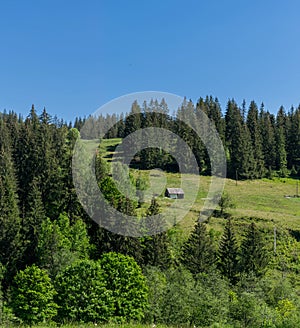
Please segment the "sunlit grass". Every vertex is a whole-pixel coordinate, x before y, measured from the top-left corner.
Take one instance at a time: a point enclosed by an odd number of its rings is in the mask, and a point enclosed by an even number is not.
[[[274,224],[293,229],[300,229],[300,198],[292,197],[287,199],[285,196],[294,196],[297,192],[297,180],[289,178],[278,178],[271,180],[266,179],[256,180],[237,181],[226,178],[225,189],[235,204],[235,208],[227,210],[237,220],[242,217],[248,218],[255,217],[257,224],[264,228],[271,229]],[[156,175],[157,171],[149,170],[132,170],[132,174],[136,177],[141,174],[148,181],[149,187],[146,191],[146,202],[138,211],[141,216],[150,204],[151,198],[154,194],[156,196],[163,212],[170,208],[174,201],[168,198],[164,197],[164,191],[166,187],[180,187],[183,177],[186,182],[184,190],[185,194],[185,199],[188,203],[193,201],[193,192],[197,191],[196,198],[185,217],[179,224],[185,232],[189,232],[192,228],[197,220],[205,202],[211,181],[211,177],[205,176],[186,175],[182,176],[178,173],[162,172]],[[123,141],[120,139],[106,139],[101,143],[101,148],[107,158],[113,155],[115,147]],[[212,218],[209,221],[209,225],[218,231],[222,231],[225,220],[221,218]],[[239,223],[248,222],[247,218]],[[176,209],[172,215],[176,215]]]

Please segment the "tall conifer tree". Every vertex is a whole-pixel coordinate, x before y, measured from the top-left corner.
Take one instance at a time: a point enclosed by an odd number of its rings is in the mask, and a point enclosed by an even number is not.
[[[255,224],[256,223],[251,223],[248,228],[241,244],[240,253],[240,259],[239,264],[241,272],[249,273],[253,273],[258,276],[262,275],[265,269],[268,262],[267,253],[265,246],[263,242],[262,237]]]
[[[234,231],[232,225],[230,218],[225,225],[224,232],[219,245],[219,249],[218,254],[219,256],[218,267],[222,275],[228,278],[231,283],[235,284],[237,280],[238,270],[238,247]]]
[[[204,222],[198,222],[190,235],[188,239],[184,244],[182,248],[181,261],[184,265],[191,273],[195,275],[199,273],[209,271],[216,260],[216,253],[211,240],[207,232],[206,225]]]
[[[171,262],[171,256],[168,244],[168,236],[166,231],[161,232],[161,228],[164,229],[166,224],[165,221],[161,215],[159,215],[160,211],[160,207],[156,199],[157,198],[152,197],[151,204],[147,211],[146,215],[147,215],[145,227],[147,233],[151,233],[153,235],[148,235],[143,238],[142,245],[143,250],[142,254],[143,258],[143,264],[146,265],[156,266],[165,269],[169,267]],[[159,216],[159,221],[155,218],[151,216]]]
[[[19,213],[17,191],[17,186],[14,168],[11,156],[11,153],[9,137],[6,126],[1,118],[0,120],[0,262],[6,267],[7,273],[6,281],[11,278],[15,274],[19,264],[21,255],[23,250],[21,245],[20,230],[21,225]]]
[[[255,163],[255,168],[254,177],[259,178],[263,177],[265,169],[264,168],[264,158],[262,148],[262,142],[260,130],[258,120],[258,109],[256,104],[253,100],[250,104],[247,116],[247,126],[249,130],[251,138]]]

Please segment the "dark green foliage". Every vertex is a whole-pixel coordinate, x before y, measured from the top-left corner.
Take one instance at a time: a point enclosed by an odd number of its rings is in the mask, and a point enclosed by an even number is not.
[[[262,108],[261,111],[260,116],[261,128],[262,142],[263,146],[263,150],[265,161],[265,167],[271,170],[275,169],[276,168],[275,163],[276,165],[276,151],[275,128],[275,117],[267,111],[268,112],[264,112]]]
[[[151,216],[156,215],[160,213],[160,208],[159,204],[154,196],[151,200],[151,203],[149,208],[147,209],[146,216]]]
[[[167,279],[165,273],[157,267],[148,266],[144,268],[144,272],[146,280],[146,283],[148,287],[148,305],[143,313],[145,314],[144,321],[147,323],[154,323],[163,322],[164,316],[163,312],[162,305],[164,301],[167,288]]]
[[[24,217],[22,226],[24,239],[24,245],[25,249],[24,252],[23,259],[26,264],[31,264],[36,263],[37,259],[37,249],[38,243],[40,236],[42,224],[45,219],[45,210],[43,205],[41,192],[39,188],[40,183],[38,179],[35,177],[30,185],[30,189],[29,194],[27,198],[28,204],[28,208],[26,212]]]
[[[245,235],[242,241],[240,249],[240,258],[239,263],[241,272],[249,273],[253,273],[258,276],[262,275],[264,272],[268,263],[268,256],[266,248],[262,238],[262,236],[257,227],[255,223],[251,223],[246,231]]]
[[[114,320],[122,322],[133,320],[139,320],[143,317],[145,309],[147,305],[147,296],[148,298],[146,282],[141,269],[132,257],[127,256],[120,254],[111,252],[111,253],[104,254],[100,260],[100,264],[103,271],[103,277],[106,283],[107,289],[112,292],[112,295],[114,299],[114,305],[115,309],[114,314]]]
[[[104,178],[108,176],[109,171],[109,167],[107,163],[102,157],[101,153],[97,153],[96,157],[95,158],[95,172],[96,178],[98,183],[102,183],[101,182]]]
[[[122,226],[122,222],[117,222],[124,228],[126,228],[122,235],[120,234],[113,233],[105,229],[101,229],[96,231],[97,237],[99,241],[95,240],[96,244],[101,247],[101,252],[95,252],[99,254],[105,252],[113,251],[127,255],[132,256],[141,264],[141,248],[140,239],[130,236],[135,229],[135,225],[125,222]],[[135,216],[136,206],[137,208],[137,203],[129,198],[124,196],[118,189],[116,185],[111,177],[106,177],[101,181],[100,185],[102,192],[111,205],[115,207],[118,211],[126,215],[131,216]],[[107,212],[105,218],[108,222],[110,217],[113,223],[113,214]]]
[[[68,265],[78,259],[84,259],[88,257],[90,247],[85,224],[81,219],[77,219],[72,225],[69,219],[66,215],[61,214],[58,219],[53,222],[49,219],[45,219],[42,224],[37,247],[37,261],[41,267],[46,268],[52,278],[54,277]]]
[[[144,202],[144,193],[147,188],[147,182],[139,173],[139,175],[136,180],[136,195],[138,198],[138,205],[141,206]]]
[[[145,219],[145,231],[147,235],[143,238],[142,245],[143,250],[142,253],[143,263],[144,265],[155,266],[165,269],[169,267],[171,263],[171,256],[169,246],[168,234],[165,230],[166,228],[166,224],[165,220],[161,214],[160,216],[160,207],[156,199],[157,198],[152,197],[151,204],[146,213],[147,217]]]
[[[280,176],[300,176],[300,107],[290,109],[286,114],[282,106],[276,116],[265,110],[263,104],[259,110],[253,100],[247,112],[245,101],[240,108],[233,99],[228,102],[224,118],[217,98],[207,97],[199,99],[196,105],[185,99],[173,117],[168,116],[168,107],[164,100],[153,100],[141,106],[135,102],[128,118],[121,114],[77,119],[68,125],[55,117],[51,117],[44,108],[40,116],[33,107],[25,120],[12,112],[0,114],[0,260],[3,271],[3,295],[0,303],[1,325],[7,317],[14,318],[7,304],[14,274],[34,263],[47,270],[51,277],[62,276],[74,261],[85,259],[91,254],[94,259],[100,259],[104,253],[114,251],[125,255],[105,255],[107,262],[100,270],[99,285],[91,278],[95,272],[93,264],[86,265],[92,270],[77,269],[75,276],[82,274],[83,283],[80,287],[75,278],[63,277],[71,286],[89,291],[83,296],[85,307],[78,307],[82,299],[69,302],[70,308],[75,304],[77,309],[62,316],[60,320],[105,321],[121,321],[140,320],[145,313],[145,321],[174,325],[218,326],[251,327],[298,327],[300,308],[299,295],[299,243],[297,235],[286,235],[278,228],[276,257],[271,250],[266,250],[263,238],[273,239],[273,231],[260,232],[253,224],[246,230],[244,224],[235,227],[241,240],[241,248],[237,247],[232,225],[228,220],[219,245],[217,275],[214,271],[214,248],[203,224],[198,223],[182,248],[182,232],[178,226],[162,233],[166,223],[155,198],[147,212],[148,216],[156,215],[158,219],[144,219],[146,232],[159,232],[143,238],[129,237],[134,228],[133,222],[117,222],[126,228],[128,236],[118,235],[100,227],[88,217],[78,200],[72,179],[72,156],[75,143],[86,138],[99,140],[100,132],[109,127],[105,138],[124,137],[142,128],[157,127],[168,129],[184,140],[193,151],[202,174],[210,174],[210,161],[203,142],[192,128],[203,110],[214,124],[224,144],[228,161],[228,177],[246,179]],[[109,175],[110,169],[100,147],[95,150],[94,163],[87,163],[83,154],[83,163],[93,164],[100,187],[107,200],[117,210],[132,217],[144,212],[144,190],[147,186],[141,175],[135,180],[121,164],[118,168],[119,184]],[[167,152],[161,145],[136,154],[130,165],[142,168],[159,167],[173,172],[179,169],[175,158],[184,161],[184,170],[189,172],[191,161],[176,141],[149,134],[153,140],[165,141],[169,148]],[[35,301],[42,305],[39,312],[32,306],[19,307],[24,313],[24,323],[32,324],[36,321],[50,320],[57,310],[50,298],[49,312],[44,302],[53,291],[48,283],[44,296],[38,293]],[[226,217],[228,198],[224,195],[215,214]],[[115,222],[113,211],[104,209],[98,222]],[[149,289],[149,299],[140,270],[127,255],[134,257],[146,273]],[[32,290],[41,280],[32,278],[36,273],[32,271],[26,279],[31,281]],[[25,293],[28,283],[23,283],[19,291]],[[131,188],[121,188],[126,181],[131,184]],[[94,295],[90,309],[87,299]],[[94,283],[98,292],[90,291]],[[141,140],[134,139],[133,146]],[[179,266],[181,260],[185,268]]]
[[[199,274],[194,279],[193,275],[182,267],[171,268],[164,272],[152,267],[147,267],[145,273],[149,290],[149,306],[146,312],[146,316],[147,322],[151,322],[170,325],[182,325],[187,324],[202,327],[207,327],[215,323],[225,323],[228,311],[228,293],[229,289],[227,281],[222,278],[212,271],[207,274]]]
[[[178,268],[176,269],[171,269],[166,272],[167,285],[164,292],[164,295],[161,306],[162,316],[160,319],[162,322],[168,325],[180,325],[191,322],[193,317],[192,310],[192,306],[195,301],[195,286],[192,274],[188,271],[183,268]]]
[[[194,229],[190,235],[188,239],[184,244],[182,250],[181,261],[186,268],[194,275],[203,272],[208,272],[212,267],[216,260],[216,252],[214,248],[211,240],[207,232],[206,228],[206,224],[203,222],[197,222]]]
[[[277,114],[276,121],[276,131],[277,129],[276,136],[276,162],[277,170],[279,170],[280,174],[281,177],[285,177],[287,174],[287,162],[286,141],[286,130],[287,126],[286,121],[286,115],[283,107],[281,106]]]
[[[288,115],[288,128],[287,145],[288,155],[287,153],[288,161],[288,166],[290,169],[293,165],[296,167],[297,171],[300,165],[300,155],[299,157],[300,151],[300,108],[299,106],[296,110],[292,109],[291,110]]]
[[[18,204],[17,185],[10,147],[7,131],[5,126],[2,120],[0,120],[0,261],[6,268],[7,272],[7,276],[5,277],[5,281],[10,280],[16,272],[22,253],[21,237],[20,234],[21,224]]]
[[[88,260],[81,260],[64,269],[57,277],[55,281],[55,284],[57,292],[56,301],[59,306],[57,318],[57,321],[62,322],[66,321],[89,322],[106,322],[111,319],[115,310],[114,306],[115,302],[112,291],[110,290],[105,277],[105,272],[101,268],[100,263]]]
[[[125,137],[136,131],[141,128],[142,120],[141,109],[136,100],[132,105],[130,115],[127,116],[125,120],[125,122],[124,137]]]
[[[228,296],[229,292],[229,288],[228,281],[216,272],[214,270],[207,273],[203,273],[199,274],[195,277],[195,301],[192,307],[193,312],[192,322],[195,326],[200,327],[205,327],[212,326],[215,324],[222,324],[227,322],[229,304]]]
[[[238,178],[243,179],[254,178],[255,161],[252,144],[251,137],[248,127],[245,123],[241,111],[233,100],[228,102],[227,107],[225,118],[226,124],[226,143],[228,148],[229,162],[229,167],[228,172],[230,177],[234,177],[238,174]]]
[[[256,178],[260,178],[263,177],[265,169],[264,168],[264,157],[262,147],[262,137],[260,132],[260,128],[258,118],[258,109],[256,104],[253,100],[250,104],[247,117],[247,126],[249,130],[251,138],[255,163],[254,174],[253,176]]]
[[[235,206],[235,205],[231,197],[228,193],[224,192],[223,193],[220,200],[218,204],[220,208],[220,216],[223,217],[231,216],[227,213],[226,214],[227,209],[234,208]]]
[[[20,271],[15,277],[12,287],[11,299],[12,297],[11,304],[12,308],[16,316],[21,319],[24,323],[30,325],[38,323],[50,321],[57,313],[57,306],[53,299],[56,293],[49,277],[45,271],[38,268],[36,265],[27,267],[24,271]]]
[[[222,275],[228,278],[231,283],[235,284],[237,280],[238,270],[238,247],[234,231],[232,226],[231,219],[228,219],[225,226],[223,235],[220,242],[218,254],[219,258],[218,264],[218,268]]]

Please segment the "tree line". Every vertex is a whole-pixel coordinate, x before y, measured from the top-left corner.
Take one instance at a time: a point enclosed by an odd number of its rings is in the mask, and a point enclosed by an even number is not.
[[[92,126],[101,122],[110,126],[105,137],[124,137],[144,126],[156,126],[168,128],[182,136],[195,152],[202,173],[209,173],[209,160],[204,146],[190,127],[179,119],[180,115],[195,115],[200,108],[213,120],[225,147],[229,165],[228,175],[238,173],[240,178],[262,177],[268,174],[297,174],[297,133],[296,124],[299,110],[292,110],[287,114],[281,109],[284,124],[279,157],[278,138],[280,115],[275,116],[250,104],[254,109],[243,112],[233,101],[229,101],[226,113],[223,118],[217,99],[207,98],[195,105],[186,100],[178,110],[176,119],[169,117],[167,103],[154,101],[143,106],[153,106],[154,112],[143,111],[137,103],[132,104],[131,114],[122,120],[117,116],[82,119],[76,119],[73,125],[49,116],[45,108],[39,116],[33,106],[25,119],[13,112],[0,114],[0,211],[1,319],[32,324],[46,320],[98,322],[115,321],[122,322],[132,320],[170,324],[182,324],[187,323],[205,327],[217,322],[238,327],[238,324],[248,327],[288,327],[287,323],[299,322],[297,315],[300,303],[297,293],[297,275],[299,271],[298,242],[286,232],[278,235],[278,255],[273,254],[268,240],[264,242],[265,233],[252,223],[237,230],[233,219],[224,220],[224,230],[222,234],[212,229],[208,231],[205,223],[197,223],[188,238],[181,237],[181,231],[177,226],[156,235],[139,238],[118,235],[100,227],[88,217],[78,200],[72,180],[72,153],[76,140],[86,137],[79,130],[86,124]],[[136,201],[122,194],[118,189],[110,174],[108,165],[99,149],[95,156],[95,171],[98,183],[107,200],[122,213],[134,215],[143,201],[142,194]],[[174,157],[157,149],[141,153],[133,164],[147,169],[160,158],[162,167],[175,171]],[[121,287],[115,285],[111,278],[122,273],[132,270],[132,276],[123,278],[122,287],[129,298],[118,299]],[[145,215],[160,215],[159,201],[153,197]],[[275,162],[269,157],[265,142],[270,136],[272,140]],[[149,220],[144,230],[152,231],[156,223]],[[142,191],[144,180],[139,178],[133,183]],[[130,294],[129,289],[135,282],[139,287],[135,294]],[[251,311],[264,319],[259,322],[253,319]],[[39,295],[40,301],[32,304],[32,295]],[[270,132],[263,128],[263,122],[270,122]],[[220,297],[225,303],[221,308],[217,302]],[[288,278],[277,280],[284,273]],[[237,146],[240,154],[233,153]],[[130,282],[133,275],[138,280]],[[260,144],[262,157],[258,154]],[[108,220],[111,213],[105,213]],[[255,119],[250,119],[252,111]],[[100,124],[94,131],[99,131]]]
[[[83,132],[82,138],[98,138],[101,131],[105,131],[105,138],[123,138],[138,130],[151,126],[166,128],[182,138],[191,148],[198,162],[200,173],[210,173],[210,161],[203,142],[191,127],[196,118],[200,117],[199,113],[203,111],[214,124],[223,143],[226,154],[228,170],[227,174],[229,178],[250,179],[277,176],[285,177],[289,175],[298,176],[300,167],[299,157],[300,151],[299,133],[300,119],[300,107],[291,107],[287,113],[282,105],[274,115],[265,109],[263,104],[259,106],[253,100],[248,107],[244,101],[240,107],[234,99],[228,100],[226,108],[223,112],[217,98],[208,95],[205,99],[200,98],[196,104],[185,99],[180,107],[171,113],[165,100],[151,100],[149,103],[145,102],[141,105],[135,101],[127,115],[123,114],[102,115],[86,119],[78,118],[74,121],[74,126],[79,129],[85,126],[87,133]],[[178,170],[175,159],[158,149],[150,149],[140,152],[139,168],[150,168],[159,166],[165,169]],[[190,125],[183,122],[190,122]]]

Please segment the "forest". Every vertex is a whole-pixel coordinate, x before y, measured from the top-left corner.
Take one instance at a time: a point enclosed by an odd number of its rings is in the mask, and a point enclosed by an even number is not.
[[[151,202],[144,202],[143,191],[148,187],[144,175],[134,175],[131,170],[143,172],[158,168],[171,173],[178,172],[179,168],[174,156],[155,147],[141,150],[130,162],[129,177],[137,193],[131,198],[122,194],[111,175],[109,158],[101,145],[103,140],[118,138],[122,140],[137,130],[152,126],[167,129],[180,137],[189,145],[198,163],[199,175],[211,176],[211,165],[207,150],[201,139],[186,122],[203,111],[214,124],[224,147],[227,163],[227,178],[241,181],[282,178],[297,180],[300,176],[300,107],[287,111],[281,106],[275,116],[253,100],[248,107],[244,101],[240,107],[232,98],[223,112],[217,98],[207,96],[194,103],[185,99],[180,107],[171,114],[165,99],[141,103],[136,102],[122,113],[78,118],[69,123],[50,115],[44,108],[39,114],[33,105],[26,119],[14,112],[0,113],[0,258],[1,270],[0,325],[68,324],[89,323],[97,324],[112,323],[122,324],[133,323],[174,326],[219,327],[300,327],[300,229],[283,228],[277,231],[275,248],[272,235],[261,226],[259,217],[237,218],[230,214],[230,195],[224,194],[219,204],[219,209],[212,214],[223,221],[221,232],[208,222],[195,221],[191,231],[182,232],[182,227],[178,225],[157,234],[137,238],[115,234],[103,228],[90,218],[78,200],[72,177],[72,159],[74,146],[78,140],[97,140],[95,152],[95,173],[100,190],[104,193],[107,202],[123,214],[145,217],[162,213],[161,195],[152,198]],[[144,228],[152,232],[154,222],[149,221]],[[112,213],[104,212],[107,221]],[[160,225],[166,225],[162,215]],[[191,165],[186,158],[187,169]],[[106,131],[100,139],[101,131]]]

